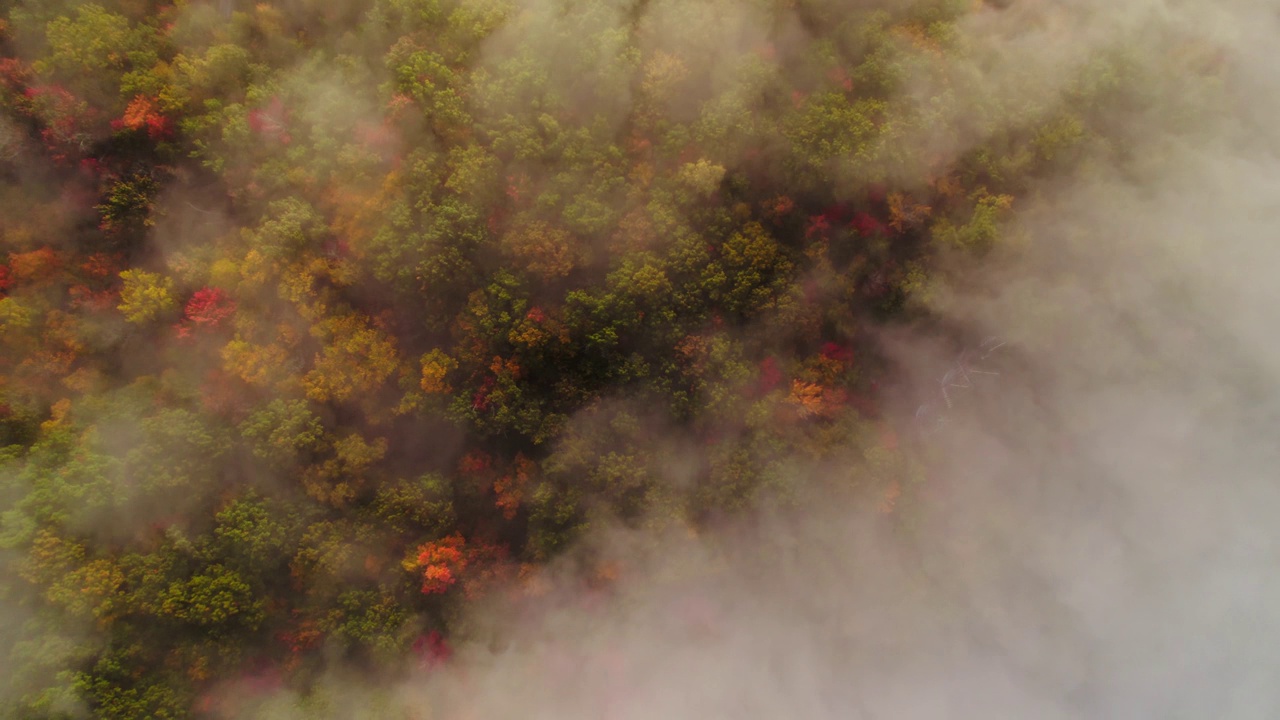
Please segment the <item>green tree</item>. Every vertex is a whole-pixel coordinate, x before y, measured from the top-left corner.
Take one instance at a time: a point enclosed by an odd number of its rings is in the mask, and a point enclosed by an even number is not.
[[[236,572],[216,563],[203,569],[188,579],[173,581],[159,598],[158,614],[212,632],[224,632],[236,626],[254,629],[263,618],[262,601],[254,597],[251,586]]]

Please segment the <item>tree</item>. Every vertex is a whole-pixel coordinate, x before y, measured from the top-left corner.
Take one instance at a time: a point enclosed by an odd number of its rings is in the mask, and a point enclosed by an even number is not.
[[[408,535],[428,534],[442,536],[457,524],[458,516],[454,506],[452,488],[449,482],[441,475],[429,474],[410,480],[402,480],[384,483],[378,488],[371,507],[372,512],[377,521]]]
[[[173,284],[172,280],[159,274],[136,269],[121,271],[120,276],[124,282],[121,292],[121,302],[118,308],[130,323],[148,323],[161,318],[176,310],[177,304],[173,296]]]
[[[406,564],[406,569],[421,571],[422,581],[421,591],[425,594],[440,594],[446,592],[458,582],[461,574],[467,567],[466,543],[461,535],[452,535],[441,540],[427,543],[418,548],[416,560],[411,564]]]
[[[183,338],[192,337],[193,331],[202,332],[209,332],[221,326],[235,314],[236,303],[221,288],[210,288],[206,287],[198,290],[190,297],[184,307],[182,319],[177,328],[179,337]]]
[[[239,427],[240,434],[250,442],[253,455],[276,469],[290,469],[304,459],[309,452],[318,450],[322,445],[325,435],[323,424],[305,400],[288,401],[281,398],[277,398],[251,414]]]
[[[710,299],[726,311],[748,317],[777,304],[790,281],[793,265],[780,244],[758,223],[751,223],[729,236],[719,249],[719,258],[703,272],[703,281],[709,292]]]
[[[239,573],[248,581],[270,582],[276,579],[267,574],[278,572],[286,563],[293,533],[292,520],[278,503],[270,502],[251,494],[233,501],[214,516],[216,525],[213,531],[215,543],[211,556]]]
[[[316,355],[311,369],[301,380],[309,398],[320,402],[344,400],[376,391],[397,369],[400,360],[394,339],[360,315],[352,313],[326,319],[314,331],[324,341],[323,350]]]
[[[261,601],[254,599],[252,589],[239,574],[223,566],[215,564],[203,569],[188,579],[171,583],[160,596],[159,614],[211,632],[224,632],[234,625],[242,625],[253,630],[262,619]]]
[[[576,243],[567,231],[537,220],[516,221],[511,230],[503,236],[501,243],[504,250],[518,266],[525,267],[530,273],[546,282],[551,282],[567,276],[581,261]]]
[[[557,558],[599,565],[579,542],[600,521],[701,531],[736,513],[765,516],[796,503],[861,502],[899,528],[918,507],[919,473],[879,404],[888,369],[877,342],[887,325],[928,333],[944,324],[956,255],[978,261],[1001,240],[1023,199],[1053,189],[1088,157],[1129,167],[1127,134],[1159,106],[1197,128],[1220,102],[1197,80],[1222,71],[1212,48],[1177,48],[1174,61],[1151,63],[1130,47],[1103,54],[1046,92],[1034,66],[991,77],[985,41],[959,24],[973,2],[913,0],[853,9],[823,2],[512,3],[508,0],[245,3],[44,0],[9,4],[0,21],[0,175],[0,266],[0,549],[15,571],[0,579],[0,604],[20,621],[0,633],[15,666],[0,688],[0,717],[329,716],[346,711],[322,681],[353,668],[401,669],[406,655],[437,665],[486,587],[529,593]],[[588,571],[588,585],[610,585],[611,573]],[[364,716],[396,715],[370,698]],[[798,462],[838,472],[796,472]]]

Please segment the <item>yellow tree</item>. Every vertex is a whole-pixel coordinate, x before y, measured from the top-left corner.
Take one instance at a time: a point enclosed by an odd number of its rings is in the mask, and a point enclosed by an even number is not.
[[[399,366],[399,357],[394,339],[382,330],[373,326],[367,318],[354,312],[324,320],[311,332],[324,342],[323,349],[316,355],[312,369],[302,379],[308,397],[319,402],[342,401],[375,391]]]
[[[150,322],[176,310],[177,303],[173,296],[173,283],[171,279],[158,274],[136,269],[131,269],[119,273],[124,283],[121,292],[121,301],[118,308],[129,322],[138,323]]]

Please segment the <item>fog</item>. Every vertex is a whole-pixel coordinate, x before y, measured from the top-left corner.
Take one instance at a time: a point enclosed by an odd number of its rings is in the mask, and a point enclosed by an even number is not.
[[[451,665],[405,682],[402,702],[433,717],[733,718],[1274,717],[1280,708],[1274,685],[1280,585],[1271,575],[1280,545],[1275,425],[1280,409],[1280,287],[1269,277],[1280,262],[1280,169],[1274,106],[1280,96],[1280,16],[1264,3],[1196,2],[1014,3],[1005,16],[981,13],[965,28],[970,42],[990,44],[989,80],[1026,70],[1009,64],[1040,57],[1049,76],[1117,41],[1167,83],[1125,117],[1123,152],[1099,153],[1079,175],[1055,180],[1018,209],[1018,245],[999,252],[945,293],[937,312],[1004,340],[998,374],[953,392],[954,406],[910,452],[923,469],[921,510],[905,528],[842,496],[811,499],[797,509],[737,519],[702,536],[599,532],[585,543],[624,562],[616,592],[586,601],[568,580],[555,585],[546,608],[495,608],[471,620],[477,630]],[[909,331],[885,339],[903,368],[944,367],[951,356]],[[1222,64],[1215,84],[1180,73],[1174,37],[1190,52],[1204,48]],[[907,371],[903,385],[928,395],[937,373]],[[916,419],[903,412],[899,426],[914,437]],[[796,472],[815,471],[797,458]]]
[[[336,660],[305,696],[239,681],[216,688],[215,712],[234,718],[580,718],[596,720],[814,718],[1271,718],[1280,715],[1280,582],[1271,571],[1280,559],[1280,449],[1275,440],[1280,411],[1280,242],[1280,12],[1263,0],[1015,0],[979,4],[957,30],[967,66],[907,77],[895,102],[925,107],[942,92],[957,98],[944,113],[897,136],[909,149],[880,158],[886,175],[909,186],[1000,132],[1008,116],[1036,117],[1068,98],[1073,81],[1103,54],[1117,53],[1151,83],[1107,112],[1107,140],[1088,147],[1072,175],[1039,178],[1016,203],[1004,243],[979,259],[947,258],[931,293],[932,322],[874,330],[891,367],[885,423],[901,446],[904,483],[887,494],[875,474],[881,458],[858,443],[821,461],[798,453],[787,465],[806,492],[698,527],[665,517],[630,525],[600,517],[565,556],[451,619],[453,655],[442,663],[406,657],[398,673],[380,678]],[[756,51],[769,37],[805,42],[804,18],[743,3],[532,2],[475,49],[477,68],[496,67],[533,47],[552,90],[617,133],[636,109],[683,120],[696,104],[742,82],[725,58]],[[701,68],[650,67],[642,98],[602,88],[633,70],[620,35],[616,58],[602,45],[598,77],[566,77],[555,73],[575,34],[632,22],[645,52],[670,48]],[[320,64],[294,72],[300,124],[354,126],[379,114],[367,93],[379,71],[341,73]],[[184,283],[182,264],[235,224],[195,191],[175,190],[150,252]],[[676,431],[658,427],[654,446],[679,484],[683,458],[699,450]],[[143,519],[84,518],[106,537],[126,536]],[[943,377],[967,348],[973,375]],[[286,301],[263,291],[264,317]],[[25,151],[0,137],[0,154]],[[184,204],[217,220],[183,214]],[[937,327],[964,328],[944,340]],[[480,114],[530,110],[490,107]]]

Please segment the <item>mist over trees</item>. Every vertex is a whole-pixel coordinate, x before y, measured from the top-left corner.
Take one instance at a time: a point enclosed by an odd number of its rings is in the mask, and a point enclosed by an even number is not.
[[[0,698],[5,718],[270,717],[257,698],[310,696],[337,667],[377,683],[449,666],[457,646],[479,636],[471,614],[493,603],[537,602],[552,576],[571,575],[582,599],[606,595],[625,569],[579,542],[601,527],[699,535],[750,514],[820,503],[867,509],[865,522],[906,537],[920,530],[924,497],[947,492],[931,480],[916,406],[951,404],[951,396],[901,392],[903,371],[883,347],[886,333],[918,333],[987,352],[986,333],[950,322],[944,307],[956,289],[976,294],[970,271],[1029,243],[1019,210],[1101,163],[1133,163],[1134,119],[1159,107],[1171,126],[1195,126],[1225,66],[1216,46],[1167,30],[1159,59],[1138,52],[1125,26],[1079,50],[1046,42],[1038,59],[1011,68],[974,28],[1051,39],[1070,30],[1074,15],[1054,2],[762,0],[286,0],[263,3],[33,0],[8,4],[0,24],[0,604]],[[1174,75],[1195,89],[1175,101],[1156,91]]]

